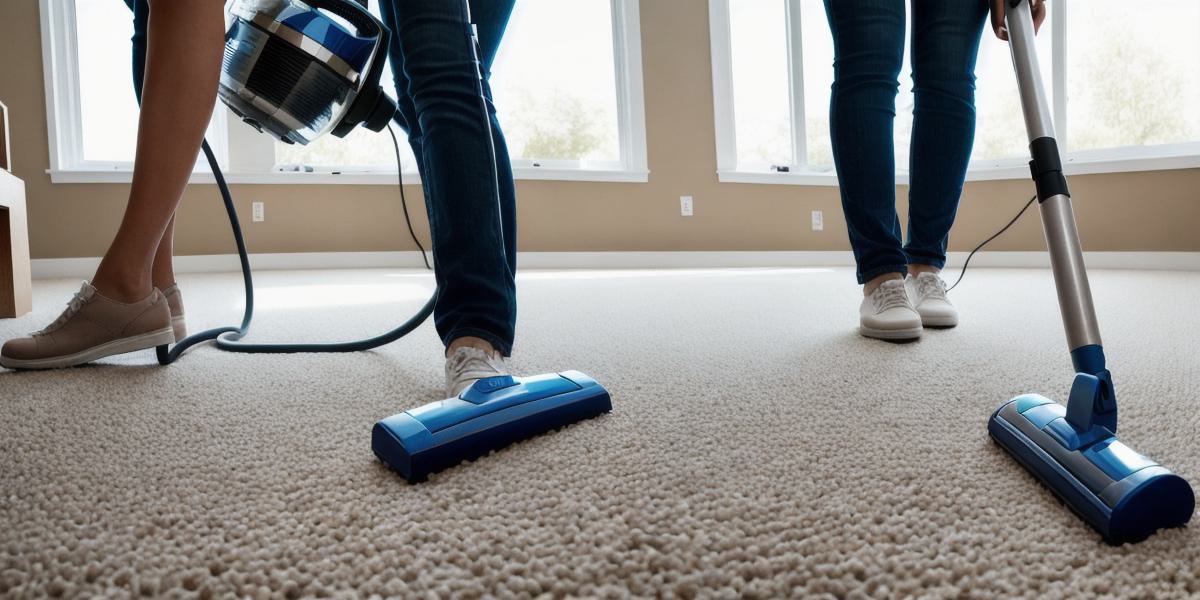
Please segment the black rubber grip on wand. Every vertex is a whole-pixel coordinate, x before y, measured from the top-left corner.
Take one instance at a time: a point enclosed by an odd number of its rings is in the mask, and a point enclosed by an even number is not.
[[[1051,137],[1040,137],[1030,142],[1030,150],[1032,159],[1029,164],[1031,172],[1037,191],[1038,202],[1042,202],[1056,195],[1070,196],[1066,179],[1062,171],[1062,166],[1056,140]]]

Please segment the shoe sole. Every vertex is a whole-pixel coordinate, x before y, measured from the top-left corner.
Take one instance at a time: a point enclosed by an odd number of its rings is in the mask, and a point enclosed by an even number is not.
[[[935,318],[928,318],[922,317],[922,323],[924,327],[943,328],[952,328],[957,326],[958,322],[958,317]]]
[[[186,324],[184,316],[180,315],[171,317],[172,328],[174,336],[174,341],[177,343],[181,341],[187,337],[187,333]]]
[[[160,330],[107,342],[70,355],[28,360],[14,359],[0,356],[0,366],[11,369],[34,370],[65,368],[80,365],[110,356],[154,348],[158,346],[173,343],[175,336],[172,326]]]
[[[865,337],[890,341],[920,339],[924,327],[919,327],[904,329],[876,329],[863,326],[860,325],[860,334]]]

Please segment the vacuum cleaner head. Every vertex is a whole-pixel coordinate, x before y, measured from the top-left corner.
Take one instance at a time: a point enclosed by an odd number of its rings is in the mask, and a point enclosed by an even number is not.
[[[1068,408],[1039,395],[1031,394],[1017,397],[1002,405],[990,418],[988,428],[991,436],[1098,532],[1109,545],[1140,541],[1162,528],[1181,526],[1190,519],[1194,508],[1194,494],[1187,481],[1120,442],[1110,430],[1100,424],[1083,431],[1071,424],[1067,416]],[[1079,375],[1073,393],[1080,387]]]
[[[233,0],[228,9],[231,19],[227,32],[219,92],[221,100],[248,124],[287,143],[307,144],[329,131],[342,138],[360,124],[379,132],[395,114],[395,102],[383,92],[379,84],[385,60],[389,31],[364,6],[350,0]]]
[[[383,419],[375,424],[372,434],[372,450],[381,460],[412,483],[424,480],[429,474],[480,456],[525,438],[610,411],[611,401],[608,392],[593,379],[577,370],[527,377],[500,376],[478,380],[458,397],[435,402]]]

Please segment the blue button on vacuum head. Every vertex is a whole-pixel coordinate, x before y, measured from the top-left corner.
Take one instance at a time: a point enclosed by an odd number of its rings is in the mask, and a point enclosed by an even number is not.
[[[527,377],[505,376],[481,379],[457,397],[434,402],[384,419],[375,424],[372,434],[372,449],[381,460],[411,482],[422,481],[430,474],[534,435],[610,411],[611,401],[608,392],[593,379],[577,370]]]

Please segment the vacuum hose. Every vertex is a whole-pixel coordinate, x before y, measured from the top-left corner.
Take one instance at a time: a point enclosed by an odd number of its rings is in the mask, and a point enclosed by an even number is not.
[[[251,268],[242,231],[232,196],[214,153],[206,140],[202,144],[202,149],[221,194],[237,248],[244,285],[245,305],[241,325],[214,328],[189,336],[170,347],[163,345],[156,348],[158,362],[162,365],[169,365],[193,345],[212,340],[220,350],[247,353],[325,353],[354,352],[372,349],[398,340],[417,328],[432,314],[438,293],[436,287],[430,298],[418,312],[397,328],[372,338],[354,341],[329,343],[247,343],[239,341],[248,334],[254,313],[254,291]],[[397,143],[397,159],[399,155],[398,144],[393,133],[393,142]],[[407,208],[405,204],[405,215],[407,220]]]

